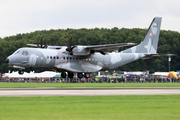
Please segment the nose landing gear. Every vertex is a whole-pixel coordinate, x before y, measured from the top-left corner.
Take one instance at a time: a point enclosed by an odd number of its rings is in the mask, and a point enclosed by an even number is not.
[[[19,70],[18,72],[21,76],[22,74],[23,76],[24,72],[23,70]]]

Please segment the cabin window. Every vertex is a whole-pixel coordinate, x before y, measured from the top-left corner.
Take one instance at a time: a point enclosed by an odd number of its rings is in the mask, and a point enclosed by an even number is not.
[[[78,60],[78,58],[75,59]]]
[[[47,56],[47,59],[49,59],[49,56]]]
[[[101,61],[103,62],[103,58]]]
[[[58,59],[59,59],[58,55],[57,58]]]
[[[52,56],[50,56],[50,59],[52,59]]]
[[[65,59],[65,57],[62,58]]]
[[[91,60],[94,61],[94,59]]]
[[[71,60],[72,60],[71,56],[70,59]]]
[[[68,56],[67,59],[68,61]]]
[[[81,58],[78,59],[81,60]]]
[[[97,61],[97,59],[94,60]]]
[[[90,57],[89,60],[90,61],[91,61]]]

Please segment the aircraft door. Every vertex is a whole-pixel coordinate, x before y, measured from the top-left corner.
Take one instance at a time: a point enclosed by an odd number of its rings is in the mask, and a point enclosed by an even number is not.
[[[104,66],[104,70],[108,70],[110,67],[110,62],[108,58],[109,57],[105,57],[103,61]]]
[[[33,66],[31,67],[35,66],[37,58],[35,54],[34,54],[30,56],[29,59],[29,66]]]
[[[42,66],[43,64],[43,58],[44,60],[42,53],[37,55],[36,56],[37,61],[36,62],[36,66]]]

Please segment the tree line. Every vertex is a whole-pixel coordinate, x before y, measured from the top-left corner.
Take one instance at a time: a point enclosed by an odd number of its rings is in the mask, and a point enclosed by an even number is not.
[[[17,49],[22,47],[26,47],[26,44],[34,44],[36,39],[40,44],[41,35],[42,36],[43,34],[43,44],[56,45],[63,46],[65,45],[64,41],[64,37],[65,38],[67,42],[72,34],[73,36],[72,44],[75,45],[100,45],[105,44],[126,43],[130,42],[133,43],[137,43],[139,44],[142,40],[143,39],[147,29],[133,28],[134,29],[122,28],[120,29],[116,27],[110,29],[106,28],[100,28],[88,29],[84,28],[78,29],[59,29],[55,30],[53,29],[49,30],[35,31],[36,32],[18,34],[13,36],[9,36],[4,38],[0,38],[0,71],[1,73],[8,72],[9,69],[8,64],[5,63],[5,59]],[[175,31],[171,31],[161,30],[160,33],[158,48],[158,53],[167,53],[176,54],[176,56],[173,56],[171,60],[171,70],[175,71],[180,69],[180,62],[179,64],[180,58],[180,48],[179,50],[180,42],[180,33]],[[161,71],[168,71],[168,57],[152,57],[154,58],[144,60],[142,59],[133,62],[123,66],[121,66],[115,69],[117,71],[138,71],[149,70],[150,72]],[[129,48],[127,47],[123,47],[119,48],[119,51]]]

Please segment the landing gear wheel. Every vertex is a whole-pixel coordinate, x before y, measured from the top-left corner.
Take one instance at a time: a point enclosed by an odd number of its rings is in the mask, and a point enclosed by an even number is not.
[[[83,78],[83,74],[82,73],[78,73],[78,78]]]
[[[90,73],[89,72],[90,78],[92,78],[92,74]]]
[[[23,70],[19,70],[18,72],[21,76],[22,74],[23,76],[24,72]]]
[[[68,72],[68,76],[69,78],[73,78],[74,75],[73,72]]]
[[[66,78],[66,73],[64,72],[62,72],[61,75],[62,78]]]
[[[84,77],[85,75],[85,78],[89,78],[90,76],[90,74],[89,73],[85,73]]]

